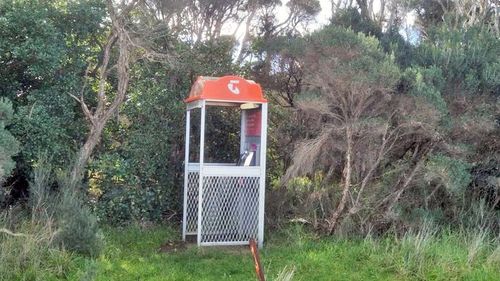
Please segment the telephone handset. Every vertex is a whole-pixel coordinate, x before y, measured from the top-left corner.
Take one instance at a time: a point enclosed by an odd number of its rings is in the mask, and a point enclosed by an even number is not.
[[[254,153],[255,152],[251,151],[245,150],[240,156],[239,160],[238,158],[237,166],[250,166]]]

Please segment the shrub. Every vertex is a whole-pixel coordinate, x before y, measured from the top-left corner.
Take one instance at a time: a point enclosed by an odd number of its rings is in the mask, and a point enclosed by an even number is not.
[[[436,181],[439,184],[443,186],[450,193],[459,197],[464,194],[467,187],[471,181],[470,168],[471,165],[459,159],[446,156],[441,154],[430,155],[428,162],[426,164],[424,179],[428,182]]]
[[[478,27],[473,27],[466,29],[449,29],[446,25],[441,25],[428,30],[428,35],[425,41],[417,47],[415,61],[420,65],[427,67],[439,67],[442,71],[446,84],[444,91],[448,94],[453,95],[465,94],[476,95],[487,93],[499,94],[499,66],[498,59],[499,55],[498,46],[498,40],[493,32],[489,32],[486,28]]]
[[[165,214],[173,210],[179,210],[181,205],[181,191],[178,187],[182,185],[182,164],[183,156],[182,151],[184,130],[179,130],[179,124],[183,123],[183,113],[184,105],[181,98],[188,90],[189,85],[167,85],[159,81],[169,81],[168,77],[163,76],[162,71],[143,70],[137,70],[137,82],[132,85],[129,92],[130,98],[120,114],[119,122],[110,122],[109,130],[103,137],[104,152],[97,155],[89,165],[90,175],[89,183],[93,207],[99,218],[107,223],[115,224],[124,224],[137,220],[157,221],[161,220]]]
[[[284,209],[279,212],[275,209],[271,209],[271,216],[278,217],[277,219],[286,219],[297,222],[309,224],[315,229],[319,229],[322,225],[323,221],[327,218],[329,214],[328,210],[333,208],[335,196],[335,192],[330,184],[326,184],[324,180],[324,176],[322,172],[317,172],[311,178],[307,177],[294,177],[287,185],[284,195],[279,200],[283,202]],[[278,196],[279,190],[277,191],[272,191],[271,197]]]
[[[96,218],[78,195],[78,191],[70,187],[61,179],[58,191],[51,188],[54,182],[52,172],[46,156],[39,156],[40,161],[34,165],[33,174],[33,180],[30,184],[28,210],[20,206],[15,206],[9,210],[0,212],[0,280],[47,280],[66,279],[73,269],[75,253],[91,256],[97,256],[102,248],[103,241],[101,233],[98,227]]]
[[[144,188],[145,189],[122,186],[117,186],[108,189],[105,194],[100,197],[98,201],[94,206],[95,211],[100,220],[113,225],[121,225],[136,221],[152,221],[156,222],[162,219],[165,211],[169,205],[168,199],[169,197],[166,188],[156,187]]]
[[[50,188],[52,181],[52,174],[51,167],[46,156],[40,156],[40,160],[34,165],[33,174],[33,179],[30,183],[28,206],[31,213],[32,220],[36,220],[41,221],[53,216],[54,214],[54,207],[58,200],[52,196]]]
[[[66,279],[68,274],[72,269],[74,255],[70,252],[62,248],[54,247],[54,239],[59,233],[56,223],[53,217],[49,216],[45,216],[43,220],[31,219],[19,208],[15,208],[0,213],[0,280],[47,280]]]
[[[444,115],[448,112],[446,103],[441,94],[444,88],[445,81],[441,69],[434,66],[427,67],[429,68],[417,67],[410,67],[404,71],[401,82],[404,86],[410,95],[424,98],[428,103],[432,105],[443,115]]]
[[[382,37],[382,30],[378,27],[376,23],[370,20],[363,18],[357,8],[350,8],[342,10],[335,12],[331,20],[332,25],[341,26],[349,28],[356,32],[361,32],[369,36],[374,36],[378,38]]]
[[[4,178],[9,175],[15,166],[15,162],[13,161],[12,156],[16,155],[19,149],[19,143],[9,131],[7,131],[5,127],[10,124],[13,114],[12,104],[8,99],[1,98],[0,101],[0,183],[2,183]],[[0,196],[3,194],[0,192]],[[2,198],[0,197],[0,203]]]
[[[56,217],[58,226],[60,230],[58,234],[55,238],[55,243],[66,249],[85,255],[92,256],[97,256],[103,248],[103,237],[98,225],[97,218],[90,210],[90,208],[84,203],[78,190],[67,185],[67,180],[60,181],[60,189],[59,199],[56,206]]]
[[[168,210],[174,209],[175,203],[178,203],[178,195],[173,187],[174,185],[165,180],[170,177],[165,175],[159,177],[151,176],[150,180],[137,176],[137,166],[116,153],[103,155],[103,156],[92,164],[91,170],[90,191],[91,202],[93,210],[101,221],[114,225],[123,225],[135,221],[160,221]],[[153,182],[155,178],[157,182]]]
[[[96,216],[90,210],[82,198],[78,189],[68,185],[67,180],[65,176],[59,176],[58,190],[52,190],[51,185],[55,184],[52,171],[46,156],[39,156],[39,162],[34,165],[33,174],[33,180],[30,184],[29,205],[31,213],[31,220],[33,223],[48,224],[52,224],[57,228],[57,232],[51,240],[54,247],[69,250],[81,254],[91,256],[97,256],[102,248],[103,240],[102,235],[98,227]]]

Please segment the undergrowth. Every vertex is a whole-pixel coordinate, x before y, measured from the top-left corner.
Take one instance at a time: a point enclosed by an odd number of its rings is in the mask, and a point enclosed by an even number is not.
[[[430,223],[420,229],[408,231],[405,235],[387,235],[383,237],[347,238],[322,237],[312,234],[299,225],[290,226],[281,231],[269,234],[265,246],[261,251],[262,264],[268,280],[500,280],[500,245],[498,236],[480,231],[438,230]],[[198,248],[193,245],[177,252],[163,253],[158,250],[165,241],[180,239],[177,230],[168,226],[156,226],[145,229],[137,225],[122,228],[104,227],[105,247],[102,253],[96,258],[85,257],[60,249],[55,250],[49,246],[53,232],[39,225],[31,231],[32,225],[24,225],[15,230],[31,236],[20,236],[12,237],[4,233],[0,233],[0,280],[256,280],[251,253],[244,247],[235,249],[215,248]]]
[[[53,197],[47,182],[49,176],[39,170],[34,176],[31,197],[27,208],[12,209],[0,213],[0,280],[210,280],[256,280],[253,261],[248,248],[197,248],[194,244],[178,251],[166,253],[159,251],[161,245],[168,241],[180,239],[179,231],[171,226],[149,226],[131,225],[127,227],[104,226],[102,236],[96,222],[74,193],[64,193]],[[500,237],[495,227],[497,216],[488,212],[480,205],[457,227],[445,227],[426,221],[403,233],[388,232],[382,236],[321,236],[300,223],[291,223],[280,230],[267,234],[264,248],[261,252],[262,264],[268,280],[500,280]]]

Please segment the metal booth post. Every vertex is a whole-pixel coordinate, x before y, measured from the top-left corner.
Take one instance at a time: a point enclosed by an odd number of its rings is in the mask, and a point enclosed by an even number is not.
[[[202,100],[201,102],[200,135],[199,161],[199,166],[198,201],[198,215],[197,238],[197,244],[201,246],[202,238],[202,233],[201,235],[202,227],[202,214],[203,192],[203,181],[204,177],[203,175],[204,159],[205,125],[205,115],[206,113],[205,100]]]
[[[261,134],[261,139],[260,162],[260,179],[259,198],[258,221],[258,244],[259,248],[263,248],[264,234],[264,226],[265,204],[265,186],[266,164],[266,159],[267,137],[267,103],[262,103]]]

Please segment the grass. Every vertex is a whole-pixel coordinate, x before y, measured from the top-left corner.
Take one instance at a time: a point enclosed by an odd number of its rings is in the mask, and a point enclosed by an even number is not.
[[[432,234],[410,233],[401,239],[390,237],[376,240],[372,239],[349,240],[343,239],[321,239],[293,229],[283,233],[272,235],[266,246],[260,253],[267,277],[271,280],[275,280],[285,268],[294,268],[294,280],[500,280],[500,261],[497,256],[498,242],[483,243],[481,249],[477,248],[477,239],[450,232],[439,235]],[[93,271],[97,280],[255,280],[252,259],[248,250],[244,249],[234,250],[189,247],[186,251],[175,253],[158,253],[159,246],[167,240],[179,238],[178,232],[169,227],[157,227],[143,231],[135,226],[124,229],[110,228],[106,230],[107,244],[105,251],[99,258],[93,261],[90,267]],[[84,271],[80,270],[72,279],[78,279]],[[475,258],[470,260],[472,250]],[[88,260],[87,264],[81,268],[89,267]]]
[[[268,235],[268,240],[260,255],[268,280],[277,280],[279,275],[284,276],[293,271],[293,280],[484,280],[500,280],[500,258],[498,241],[482,236],[478,238],[474,234],[451,232],[445,232],[441,234],[417,232],[408,234],[401,238],[389,237],[378,239],[347,239],[319,238],[305,233],[299,228],[292,228],[285,231]],[[158,253],[159,246],[167,240],[179,239],[179,232],[171,227],[159,226],[144,230],[133,226],[125,228],[105,228],[106,246],[99,258],[91,259],[64,252],[59,261],[55,258],[54,262],[64,264],[66,270],[65,274],[44,275],[44,280],[162,280],[256,280],[252,259],[248,250],[244,248],[238,249],[203,248],[191,247],[184,251],[176,253]]]

